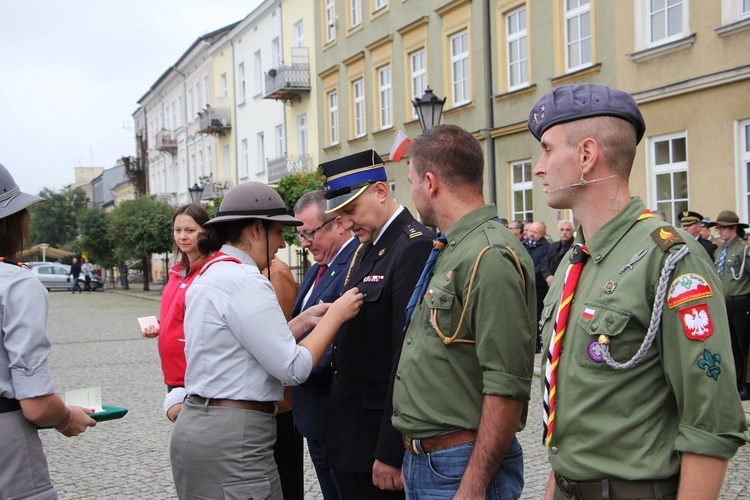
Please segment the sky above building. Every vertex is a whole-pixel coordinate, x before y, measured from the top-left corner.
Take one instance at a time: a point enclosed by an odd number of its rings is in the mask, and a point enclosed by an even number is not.
[[[133,115],[138,106],[137,102],[169,67],[174,64],[198,37],[245,18],[262,0],[111,0],[0,0],[0,161],[12,174],[23,191],[37,193],[45,187],[56,191],[74,182],[74,168],[96,166],[110,169],[120,157],[135,155]]]

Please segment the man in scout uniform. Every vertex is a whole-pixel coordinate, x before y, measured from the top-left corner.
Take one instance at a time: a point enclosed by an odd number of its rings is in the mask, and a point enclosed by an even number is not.
[[[703,220],[703,216],[697,212],[689,211],[683,211],[680,215],[680,222],[681,228],[687,232],[696,239],[701,246],[705,249],[710,259],[713,260],[715,251],[717,246],[709,240],[705,238],[701,235],[701,221]]]
[[[715,253],[717,272],[720,278],[725,298],[737,380],[737,387],[742,400],[750,400],[750,385],[747,380],[750,343],[750,268],[747,263],[750,246],[744,238],[747,225],[739,222],[739,218],[735,212],[729,211],[722,211],[714,222],[709,223],[709,227],[716,227],[723,244]]]
[[[495,206],[484,203],[483,192],[484,159],[480,143],[470,134],[456,125],[440,125],[416,139],[410,149],[409,180],[414,203],[424,223],[440,227],[442,248],[437,248],[423,270],[424,285],[418,285],[407,313],[408,327],[394,383],[393,425],[405,436],[404,478],[408,498],[519,498],[523,487],[523,454],[515,434],[524,427],[531,385],[536,334],[536,300],[533,262],[520,241],[500,223]],[[441,478],[434,470],[450,478]]]
[[[338,215],[345,230],[351,230],[361,241],[346,272],[344,291],[356,286],[364,294],[363,305],[358,316],[343,326],[333,344],[333,373],[326,450],[326,466],[340,473],[350,473],[357,484],[357,499],[384,498],[403,498],[401,475],[403,448],[400,434],[391,426],[392,400],[392,372],[401,350],[406,306],[432,246],[433,233],[420,223],[392,197],[382,160],[373,149],[321,164],[328,212]]]
[[[540,99],[529,113],[528,127],[544,149],[533,172],[541,178],[549,207],[571,210],[580,225],[568,265],[560,265],[546,298],[542,316],[543,338],[544,439],[553,471],[545,498],[675,498],[678,492],[688,498],[718,498],[728,461],[748,438],[747,423],[737,394],[726,315],[720,282],[702,247],[691,237],[684,241],[677,230],[650,215],[640,197],[631,197],[628,182],[637,146],[645,132],[645,122],[633,98],[627,93],[600,85],[583,84],[558,86]]]

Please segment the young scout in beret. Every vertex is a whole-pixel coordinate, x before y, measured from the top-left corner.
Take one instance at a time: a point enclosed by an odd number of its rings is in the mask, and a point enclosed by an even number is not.
[[[545,441],[553,471],[545,494],[548,499],[583,498],[685,498],[718,498],[729,459],[748,438],[746,419],[737,393],[722,287],[702,247],[685,233],[653,218],[639,197],[631,197],[628,181],[637,146],[645,132],[645,122],[633,98],[627,93],[600,85],[583,84],[558,86],[541,98],[529,113],[528,126],[543,148],[533,173],[542,180],[549,207],[572,210],[579,226],[569,264],[560,266],[546,298],[541,321],[544,341],[543,376]]]
[[[364,295],[363,304],[358,316],[343,326],[333,344],[332,378],[326,452],[326,466],[337,471],[337,476],[348,472],[358,488],[356,499],[381,499],[404,498],[401,471],[404,450],[400,434],[391,426],[393,367],[398,361],[401,350],[406,307],[432,247],[433,233],[419,222],[392,197],[382,159],[374,150],[368,150],[321,164],[319,168],[324,178],[324,187],[328,213],[334,213],[340,217],[345,230],[351,230],[360,242],[345,276],[344,291],[356,286]]]

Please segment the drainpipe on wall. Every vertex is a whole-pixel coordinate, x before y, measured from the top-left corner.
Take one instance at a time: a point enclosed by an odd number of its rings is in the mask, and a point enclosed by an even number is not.
[[[490,16],[491,12],[490,0],[485,0],[483,8],[483,13],[485,21],[485,45],[484,49],[485,57],[486,78],[487,92],[489,102],[487,106],[487,128],[489,143],[487,163],[489,167],[489,201],[497,205],[496,179],[495,162],[495,140],[491,135],[494,124],[493,80],[492,47],[492,39],[491,34],[492,25]]]

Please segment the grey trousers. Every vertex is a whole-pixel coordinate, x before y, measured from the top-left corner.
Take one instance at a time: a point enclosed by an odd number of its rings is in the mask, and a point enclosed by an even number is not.
[[[276,437],[276,423],[273,415],[254,411],[196,404],[187,398],[173,430],[170,447],[170,456],[177,495],[181,499],[275,499],[282,500],[283,496],[276,464],[273,457],[273,447]]]
[[[51,482],[47,462],[37,428],[25,419],[21,410],[0,414],[0,498],[11,500],[17,498],[22,498],[26,500],[39,500],[58,499],[57,494]]]

